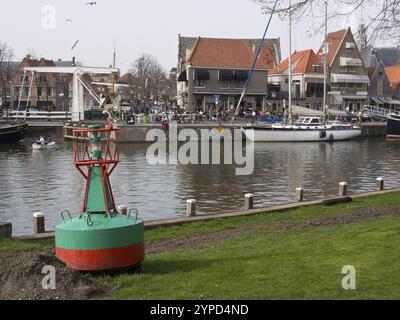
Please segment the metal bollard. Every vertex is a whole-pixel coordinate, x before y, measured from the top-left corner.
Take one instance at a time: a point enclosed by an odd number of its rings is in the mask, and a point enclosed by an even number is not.
[[[339,184],[339,194],[337,195],[342,196],[347,196],[347,189],[348,185],[347,182],[342,182],[340,183]]]
[[[380,178],[377,178],[376,183],[377,181],[377,191],[383,191],[384,189],[384,179],[382,177],[378,177]]]
[[[296,198],[298,202],[303,202],[304,200],[304,188],[296,188]]]
[[[45,215],[42,213],[38,212],[33,214],[33,228],[34,234],[40,234],[45,233]]]
[[[187,200],[187,215],[188,217],[192,217],[196,215],[196,200],[194,199],[189,199],[191,200]]]
[[[245,210],[250,210],[254,208],[254,195],[249,193],[250,194],[245,194]]]
[[[117,207],[117,212],[121,215],[125,215],[125,217],[128,213],[128,209],[127,206],[121,205]]]

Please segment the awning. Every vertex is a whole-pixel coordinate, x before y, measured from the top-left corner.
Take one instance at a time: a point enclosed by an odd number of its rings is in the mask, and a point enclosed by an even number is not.
[[[343,95],[342,97],[343,99],[358,100],[367,100],[368,98],[368,96],[366,95]]]
[[[184,71],[179,74],[178,78],[178,82],[183,82],[187,81],[187,73],[185,69]]]
[[[343,102],[343,96],[341,95],[333,95],[332,98],[333,96],[333,100],[334,104],[342,104]]]
[[[235,80],[238,81],[247,81],[249,73],[248,71],[235,71]]]
[[[346,49],[351,49],[356,48],[356,44],[352,42],[346,42]]]
[[[380,97],[379,100],[380,100],[384,103],[387,104],[396,105],[400,105],[400,101],[389,97]]]
[[[346,111],[342,111],[333,109],[327,108],[326,112],[330,115],[335,116],[347,116],[347,112]]]
[[[368,76],[366,75],[358,75],[340,74],[332,74],[331,77],[331,82],[336,83],[355,83],[370,84],[370,80]]]
[[[202,69],[195,69],[195,80],[202,81],[206,81],[210,80],[210,75],[208,70]]]
[[[382,101],[377,98],[373,97],[370,98],[374,103],[379,104],[377,105],[384,103]]]
[[[361,67],[363,65],[361,59],[352,58],[340,57],[340,66],[344,67],[349,66]]]
[[[232,70],[219,70],[219,81],[233,81],[235,80],[234,71]]]

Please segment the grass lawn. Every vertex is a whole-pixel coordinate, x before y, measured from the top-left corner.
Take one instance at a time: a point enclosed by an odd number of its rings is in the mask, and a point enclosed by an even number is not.
[[[400,251],[400,222],[398,218],[381,218],[373,221],[337,226],[316,228],[298,231],[245,234],[232,239],[214,243],[208,243],[201,248],[181,251],[174,251],[148,256],[144,264],[145,274],[104,278],[103,280],[120,288],[115,294],[115,298],[122,299],[350,299],[400,299],[400,275],[399,271]],[[344,265],[353,265],[357,271],[357,291],[344,291],[341,286],[343,276],[341,272]]]
[[[375,219],[341,225],[335,225],[271,232],[256,232],[240,234],[230,239],[204,243],[198,247],[182,250],[174,250],[157,254],[148,255],[143,265],[145,270],[144,274],[103,277],[98,279],[118,288],[114,293],[113,298],[118,299],[277,299],[400,299],[400,219],[396,216],[386,216]],[[194,223],[177,227],[164,227],[145,231],[146,241],[158,241],[164,239],[180,239],[192,235],[238,228],[268,226],[289,222],[303,222],[322,217],[337,216],[353,212],[385,207],[400,211],[400,193],[396,192],[378,196],[356,199],[351,203],[331,207],[315,206],[302,208],[282,213],[262,214],[249,217],[241,217]],[[27,242],[9,241],[0,241],[0,252],[13,253],[26,249],[47,248],[53,246],[52,241]],[[342,290],[342,268],[346,265],[353,265],[357,271],[357,289],[352,291]]]

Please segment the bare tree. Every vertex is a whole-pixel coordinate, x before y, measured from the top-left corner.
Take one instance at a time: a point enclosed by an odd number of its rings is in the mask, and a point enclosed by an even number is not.
[[[154,59],[151,55],[144,53],[138,57],[132,65],[133,67],[131,71],[134,74],[139,78],[145,78],[149,76],[150,69]]]
[[[369,31],[370,43],[379,37],[381,40],[394,39],[400,40],[400,0],[334,0],[329,2],[330,8],[328,16],[330,20],[339,17],[347,17],[353,14],[359,10],[365,9],[365,17],[366,29]],[[324,15],[324,4],[327,0],[292,0],[292,14],[294,19],[310,21],[310,30],[311,34],[321,31],[323,25],[322,18]],[[278,1],[277,7],[275,12],[283,19],[287,19],[290,10],[289,1]],[[275,4],[276,0],[253,0],[261,6],[264,13],[271,13]]]
[[[149,72],[149,77],[151,80],[151,84],[153,96],[156,98],[160,98],[160,92],[162,91],[163,87],[165,84],[166,77],[165,76],[165,71],[164,69],[159,62],[155,59],[153,59]]]
[[[3,101],[3,105],[7,105],[7,94],[10,90],[9,86],[11,79],[12,75],[11,68],[10,64],[13,57],[14,56],[13,49],[9,47],[6,43],[0,42],[0,86],[1,96]]]
[[[148,100],[152,95],[154,99],[157,99],[162,87],[165,77],[165,71],[164,69],[155,57],[144,53],[138,57],[132,65],[132,68],[130,72],[136,79],[137,84],[136,91],[138,91],[141,98],[146,97]]]

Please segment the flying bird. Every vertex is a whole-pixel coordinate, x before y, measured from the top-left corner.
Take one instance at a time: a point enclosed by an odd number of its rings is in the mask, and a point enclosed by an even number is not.
[[[66,19],[66,22],[72,22],[72,20],[70,19]]]
[[[84,5],[88,5],[92,6],[97,4],[97,2],[88,2]]]
[[[76,47],[79,42],[79,40],[77,40],[71,49],[72,50]]]

